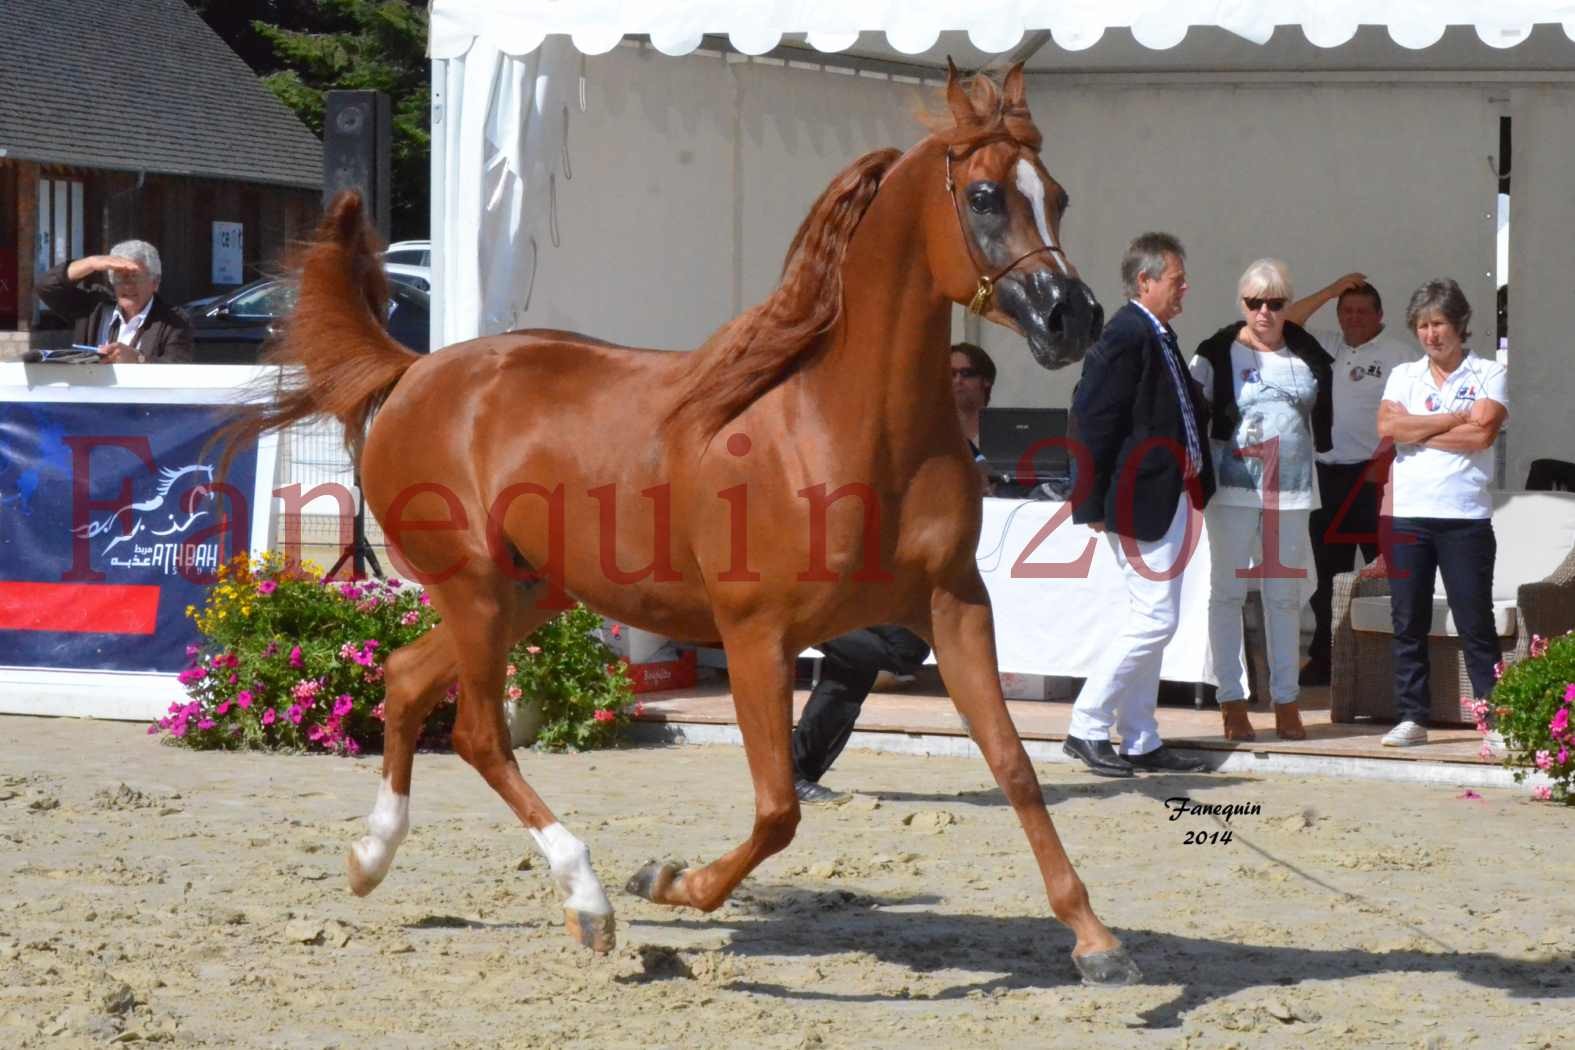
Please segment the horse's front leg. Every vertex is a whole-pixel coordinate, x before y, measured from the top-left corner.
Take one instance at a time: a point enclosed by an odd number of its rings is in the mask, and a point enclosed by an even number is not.
[[[649,863],[628,880],[627,891],[658,903],[690,906],[709,912],[722,904],[741,880],[764,860],[792,842],[801,814],[794,789],[790,742],[792,727],[792,671],[794,654],[786,652],[775,631],[730,636],[724,639],[734,704],[755,793],[755,817],[748,840],[703,868],[687,869],[679,862]]]
[[[1141,975],[1112,933],[1094,913],[1085,886],[1075,871],[1050,818],[1037,777],[1008,712],[1000,686],[992,612],[982,580],[974,573],[957,588],[936,588],[931,603],[933,642],[945,686],[1023,827],[1043,877],[1052,911],[1077,936],[1072,959],[1087,983],[1118,984],[1135,981]]]

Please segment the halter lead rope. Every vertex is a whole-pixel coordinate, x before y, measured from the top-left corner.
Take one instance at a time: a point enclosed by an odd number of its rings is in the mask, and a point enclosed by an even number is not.
[[[979,272],[977,288],[967,307],[968,312],[982,316],[989,308],[993,297],[996,282],[1031,257],[1047,251],[1057,253],[1065,260],[1069,257],[1058,244],[1050,243],[1024,253],[1005,266],[991,272],[986,261],[981,260],[969,232],[956,191],[956,186],[952,171],[953,160],[964,160],[979,149],[997,142],[1017,142],[1010,135],[996,134],[976,141],[965,151],[954,158],[950,145],[945,152],[945,184],[953,205],[962,238],[971,260]]]

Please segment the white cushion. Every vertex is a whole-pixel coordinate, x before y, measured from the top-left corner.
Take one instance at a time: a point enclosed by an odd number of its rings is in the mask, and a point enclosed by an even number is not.
[[[1494,493],[1492,520],[1497,544],[1493,583],[1493,598],[1514,602],[1521,585],[1546,579],[1575,547],[1575,493],[1514,491]]]
[[[1369,596],[1352,599],[1351,620],[1353,630],[1374,633],[1393,634],[1393,624],[1390,600],[1389,596]],[[1493,615],[1495,632],[1498,637],[1510,638],[1516,635],[1517,613],[1514,600],[1494,600]],[[1429,631],[1430,636],[1457,637],[1458,633],[1453,616],[1449,611],[1446,599],[1439,597],[1434,600],[1432,621]]]

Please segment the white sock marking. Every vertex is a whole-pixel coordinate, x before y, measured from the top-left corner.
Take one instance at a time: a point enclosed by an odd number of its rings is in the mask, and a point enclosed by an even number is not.
[[[380,785],[376,802],[368,820],[369,834],[358,841],[352,848],[364,874],[379,881],[389,870],[396,850],[408,832],[409,824],[408,814],[409,798],[393,790],[386,778]]]
[[[1033,166],[1025,159],[1019,158],[1015,168],[1015,181],[1018,189],[1030,202],[1038,231],[1044,244],[1053,247],[1056,243],[1052,240],[1048,226],[1044,187],[1042,182]],[[1056,269],[1064,274],[1066,272],[1059,253],[1053,250],[1047,253],[1051,258]]]
[[[554,880],[565,894],[565,907],[596,915],[610,914],[613,910],[590,864],[588,847],[571,833],[561,823],[555,822],[542,830],[528,829],[530,834],[547,860]]]

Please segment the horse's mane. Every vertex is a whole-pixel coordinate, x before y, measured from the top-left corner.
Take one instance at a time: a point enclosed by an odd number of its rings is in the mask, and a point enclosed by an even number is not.
[[[841,316],[843,292],[842,262],[848,243],[875,196],[884,175],[902,152],[887,148],[863,155],[837,176],[814,203],[789,246],[780,283],[770,296],[729,323],[707,346],[693,353],[668,423],[691,422],[706,439],[712,437],[743,410],[798,369],[812,352],[816,338]]]

